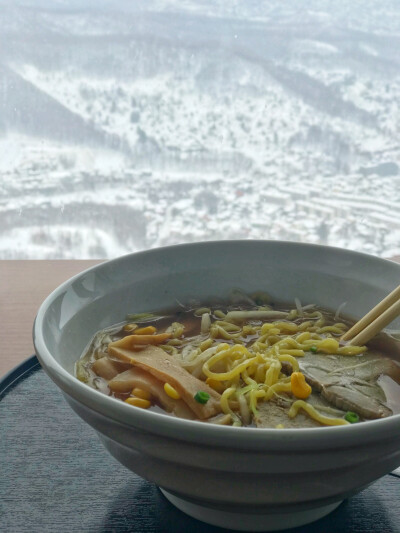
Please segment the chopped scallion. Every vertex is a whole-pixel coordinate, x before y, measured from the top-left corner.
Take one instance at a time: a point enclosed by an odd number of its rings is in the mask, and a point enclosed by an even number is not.
[[[311,352],[316,353],[317,351],[317,347],[315,346],[311,346],[310,349]]]
[[[210,394],[204,391],[199,391],[194,395],[194,399],[199,403],[202,404],[206,404],[210,398]]]
[[[349,412],[346,413],[344,417],[346,421],[347,421],[352,424],[355,423],[359,422],[359,417],[357,413],[349,411]]]

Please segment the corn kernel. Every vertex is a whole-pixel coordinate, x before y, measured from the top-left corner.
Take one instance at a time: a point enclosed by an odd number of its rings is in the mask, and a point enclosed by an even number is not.
[[[336,354],[339,348],[339,343],[336,339],[330,338],[326,338],[318,343],[317,345],[318,351],[325,353]]]
[[[179,400],[180,399],[180,395],[179,394],[169,383],[165,383],[164,385],[164,389],[167,395],[173,399]]]
[[[151,396],[150,392],[147,391],[137,387],[135,387],[132,391],[131,395],[133,396],[147,400],[151,400]]]
[[[300,399],[305,399],[309,397],[312,391],[311,387],[305,380],[304,375],[300,372],[293,372],[291,375],[291,387],[293,395]]]
[[[148,400],[141,398],[133,397],[129,397],[124,401],[129,404],[137,407],[146,409],[150,407],[152,403]]]
[[[135,334],[140,335],[150,335],[156,333],[157,329],[153,326],[148,326],[146,327],[140,328],[135,331]]]

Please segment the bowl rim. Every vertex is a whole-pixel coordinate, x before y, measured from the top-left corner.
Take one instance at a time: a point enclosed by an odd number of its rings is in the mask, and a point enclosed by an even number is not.
[[[360,424],[314,428],[281,429],[223,426],[182,419],[128,405],[114,398],[107,396],[83,383],[64,369],[51,354],[44,340],[43,333],[44,317],[52,302],[75,281],[91,272],[140,256],[161,254],[165,251],[183,248],[217,246],[237,246],[238,244],[246,246],[288,246],[299,249],[304,247],[367,259],[376,263],[397,265],[400,272],[400,265],[388,259],[379,258],[374,255],[342,248],[317,244],[275,240],[237,240],[204,241],[178,244],[133,252],[100,263],[90,267],[69,278],[50,293],[39,307],[33,326],[33,341],[37,357],[44,370],[65,394],[95,413],[126,427],[141,429],[151,433],[184,441],[226,447],[228,442],[230,448],[261,450],[273,449],[292,450],[295,442],[296,449],[306,449],[336,448],[340,446],[355,446],[362,442],[391,440],[394,434],[400,434],[400,414]]]

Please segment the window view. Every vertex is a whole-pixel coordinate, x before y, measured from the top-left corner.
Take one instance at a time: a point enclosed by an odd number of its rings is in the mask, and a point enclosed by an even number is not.
[[[399,2],[333,2],[314,0],[294,3],[250,1],[246,2],[178,0],[129,1],[93,0],[30,1],[0,0],[0,259],[109,258],[137,250],[190,241],[240,238],[249,239],[280,239],[334,245],[388,257],[400,255],[400,8]]]

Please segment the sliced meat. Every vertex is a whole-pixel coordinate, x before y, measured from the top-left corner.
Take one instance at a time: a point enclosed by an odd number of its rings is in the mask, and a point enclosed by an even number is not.
[[[127,364],[117,361],[113,361],[105,356],[95,361],[92,366],[92,370],[99,376],[107,380],[109,380],[113,378],[123,371],[128,369],[131,365]]]
[[[133,388],[137,387],[149,392],[154,399],[167,411],[181,418],[192,419],[196,418],[193,412],[183,400],[177,400],[173,399],[166,394],[164,390],[163,383],[147,372],[138,368],[131,368],[115,376],[108,384],[109,388],[114,392],[121,393],[131,392]]]
[[[159,348],[155,346],[149,346],[140,351],[131,351],[109,344],[109,354],[123,361],[127,362],[148,372],[163,383],[168,383],[177,390],[181,397],[195,414],[201,419],[205,419],[215,415],[221,411],[220,400],[221,396],[204,382],[196,378],[182,368],[176,359]],[[197,402],[194,397],[198,391],[203,391],[208,393],[210,398],[205,405]]]
[[[307,353],[303,360],[299,361],[301,370],[304,374],[308,382],[315,390],[319,391],[324,398],[340,409],[355,411],[364,418],[371,419],[381,418],[391,415],[392,411],[385,405],[386,399],[384,392],[377,382],[378,377],[382,374],[393,375],[400,371],[395,362],[387,358],[383,358],[371,353],[360,356],[350,356],[330,355]]]
[[[282,424],[286,428],[291,428],[320,427],[323,425],[321,424],[303,412],[299,412],[294,418],[289,418],[288,413],[292,402],[289,401],[285,402],[280,399],[272,399],[272,400],[259,403],[257,408],[258,414],[255,418],[256,425],[260,428],[276,428],[277,425]]]
[[[293,397],[285,394],[266,402],[259,403],[258,408],[259,413],[255,420],[257,427],[271,427],[275,428],[278,424],[283,424],[284,428],[322,427],[325,424],[320,424],[306,413],[300,410],[294,418],[290,418],[288,415],[289,410],[293,402]],[[307,402],[323,415],[327,417],[340,418],[344,416],[346,412],[332,407],[330,403],[323,398],[319,393],[314,392],[308,397]]]

